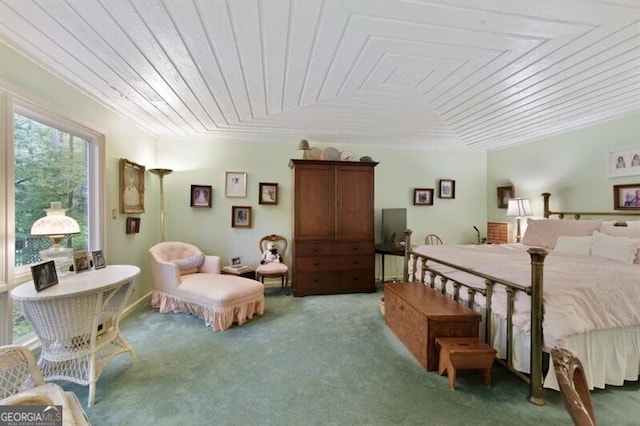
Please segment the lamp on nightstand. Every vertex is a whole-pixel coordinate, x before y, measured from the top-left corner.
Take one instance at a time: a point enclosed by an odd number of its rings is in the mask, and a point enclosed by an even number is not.
[[[521,242],[521,227],[520,225],[521,217],[531,216],[533,213],[531,209],[529,199],[516,197],[518,198],[509,199],[508,203],[507,216],[510,217],[516,217],[516,242]]]

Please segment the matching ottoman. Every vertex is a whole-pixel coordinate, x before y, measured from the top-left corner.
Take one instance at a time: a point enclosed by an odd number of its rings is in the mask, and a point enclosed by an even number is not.
[[[228,329],[233,323],[242,324],[256,315],[263,315],[265,306],[264,289],[264,284],[254,280],[231,275],[197,273],[197,274],[182,275],[180,284],[172,295],[164,295],[154,292],[154,300],[152,304],[162,312],[186,312],[203,319],[207,325],[212,327],[214,331],[220,331]]]

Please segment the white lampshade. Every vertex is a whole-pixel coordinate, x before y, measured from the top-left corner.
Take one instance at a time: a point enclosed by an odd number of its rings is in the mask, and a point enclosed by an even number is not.
[[[61,209],[61,203],[57,202],[51,202],[51,208],[45,209],[47,215],[39,219],[32,225],[31,232],[32,235],[37,235],[48,236],[56,241],[54,237],[59,237],[58,241],[66,235],[75,234],[80,232],[79,224],[72,218],[65,215],[66,209]]]
[[[73,249],[61,247],[60,242],[64,237],[72,234],[76,234],[80,232],[79,224],[72,218],[65,215],[66,209],[61,209],[61,203],[57,202],[51,202],[51,208],[45,209],[47,215],[39,219],[32,225],[31,231],[31,235],[48,236],[53,242],[53,246],[47,249],[40,251],[40,256],[43,261],[54,260],[59,277],[69,273],[69,268],[73,262]]]
[[[508,207],[506,215],[509,217],[520,217],[529,216],[533,215],[529,199],[523,198],[515,198],[508,201]]]

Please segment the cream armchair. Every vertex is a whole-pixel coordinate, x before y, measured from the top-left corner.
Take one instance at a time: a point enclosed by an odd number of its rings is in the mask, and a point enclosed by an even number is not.
[[[153,287],[151,307],[158,308],[161,313],[170,312],[182,312],[191,314],[200,318],[215,331],[227,330],[234,322],[240,325],[252,318],[254,314],[262,315],[264,311],[264,286],[257,281],[229,275],[220,275],[220,257],[204,255],[198,247],[184,242],[162,242],[149,249]]]
[[[73,392],[66,392],[58,385],[54,383],[45,383],[42,375],[30,350],[22,346],[16,345],[0,346],[0,405],[44,405],[49,406],[60,405],[62,409],[62,425],[91,425],[76,396]]]

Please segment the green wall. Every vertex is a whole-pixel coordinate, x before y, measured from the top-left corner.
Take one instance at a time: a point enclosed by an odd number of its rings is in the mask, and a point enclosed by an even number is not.
[[[550,205],[551,210],[573,210],[602,212],[613,210],[613,185],[640,182],[640,176],[608,178],[608,160],[610,151],[617,151],[640,146],[640,113],[598,125],[506,149],[489,152],[487,156],[487,173],[488,217],[493,220],[506,221],[506,210],[497,208],[496,187],[512,183],[518,196],[530,198],[535,216],[543,216],[542,192],[552,193]]]

